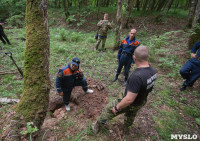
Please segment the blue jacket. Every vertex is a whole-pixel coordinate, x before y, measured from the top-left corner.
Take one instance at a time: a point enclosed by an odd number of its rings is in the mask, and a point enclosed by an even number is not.
[[[82,72],[81,74],[79,71],[80,70],[73,71],[70,67],[70,62],[68,65],[60,69],[59,70],[58,75],[57,73],[56,84],[57,92],[59,93],[63,91],[65,91],[69,89],[72,89],[74,87],[75,81],[75,80],[80,79],[82,79],[84,77]]]
[[[195,43],[192,49],[191,48],[191,53],[195,53],[198,58],[200,58],[200,40],[199,42]],[[191,58],[190,61],[191,62],[199,66],[200,66],[200,60],[199,60],[195,58]]]
[[[134,51],[140,44],[138,40],[136,40],[135,36],[133,41],[129,41],[129,36],[125,38],[124,38],[121,43],[119,47],[118,56],[117,54],[117,59],[120,60],[121,54],[124,52],[128,54],[133,55]]]

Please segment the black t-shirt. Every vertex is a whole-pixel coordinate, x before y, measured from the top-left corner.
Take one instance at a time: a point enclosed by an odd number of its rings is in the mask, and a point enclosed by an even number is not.
[[[127,86],[125,90],[125,97],[127,93],[127,91],[129,91],[133,93],[137,93],[137,96],[133,103],[130,105],[140,105],[145,101],[147,100],[148,93],[151,92],[155,83],[155,81],[157,77],[156,70],[154,68],[150,67],[145,67],[147,68],[138,68],[132,73],[127,82]]]

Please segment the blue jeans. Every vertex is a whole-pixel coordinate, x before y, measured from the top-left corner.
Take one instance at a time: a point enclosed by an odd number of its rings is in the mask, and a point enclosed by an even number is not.
[[[189,61],[186,62],[180,71],[180,73],[183,79],[186,79],[183,84],[183,85],[188,86],[193,86],[193,85],[195,82],[200,76],[200,66],[197,65],[193,63],[189,60]]]
[[[74,87],[70,87],[72,88],[68,88],[64,91],[63,92],[63,103],[66,105],[68,105],[70,101],[71,94],[72,90]],[[83,80],[75,80],[74,86],[82,86],[82,87],[85,92],[89,89],[88,88],[87,82],[85,78],[81,79]]]
[[[133,62],[132,56],[126,56],[123,54],[122,54],[119,61],[117,70],[116,74],[119,75],[120,74],[123,67],[123,65],[125,70],[124,74],[126,79],[127,79],[129,75],[129,71],[131,67],[131,63]]]

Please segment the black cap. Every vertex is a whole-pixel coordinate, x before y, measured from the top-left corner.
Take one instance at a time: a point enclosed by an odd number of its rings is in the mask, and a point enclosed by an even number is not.
[[[80,59],[76,57],[72,59],[72,64],[77,65],[75,66],[79,66],[80,62]]]

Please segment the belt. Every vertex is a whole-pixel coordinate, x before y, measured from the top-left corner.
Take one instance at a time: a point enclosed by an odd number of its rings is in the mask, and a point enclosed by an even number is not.
[[[98,37],[103,38],[107,38],[107,36],[98,35]]]
[[[128,56],[133,56],[131,54],[124,52],[122,52],[123,55]]]

